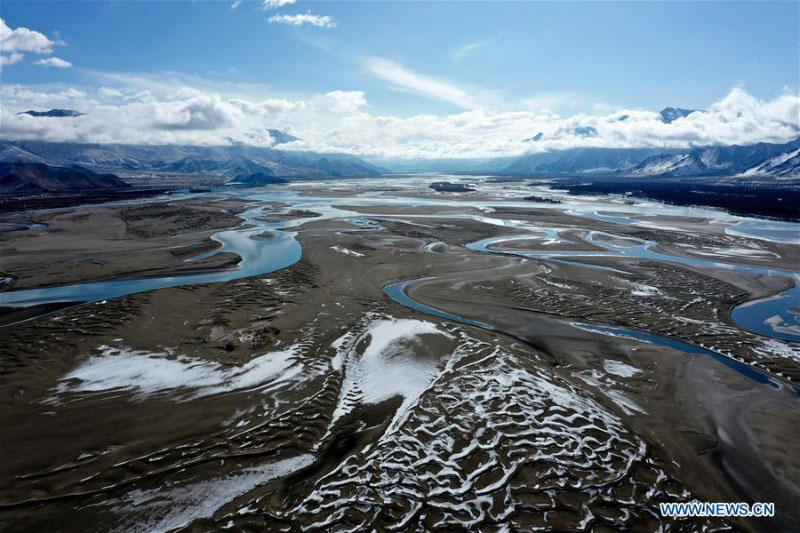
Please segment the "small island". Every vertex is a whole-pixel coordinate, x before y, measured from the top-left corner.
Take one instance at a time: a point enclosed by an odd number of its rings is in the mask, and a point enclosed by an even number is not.
[[[290,182],[286,179],[262,172],[258,172],[256,173],[239,175],[235,179],[230,181],[229,184],[250,187],[260,187],[268,185],[280,185],[289,183]]]
[[[438,192],[474,192],[475,189],[466,185],[456,183],[448,182],[433,182],[429,187],[434,190]]]
[[[544,203],[555,204],[561,204],[562,202],[561,200],[533,195],[525,197],[524,196],[524,200],[528,201]]]

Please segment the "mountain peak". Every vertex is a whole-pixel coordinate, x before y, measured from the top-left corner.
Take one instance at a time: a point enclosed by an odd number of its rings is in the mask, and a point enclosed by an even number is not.
[[[685,109],[683,108],[666,107],[659,112],[663,122],[668,124],[680,118],[685,117],[698,110]]]
[[[55,108],[45,111],[28,110],[17,114],[25,114],[36,117],[53,117],[57,118],[74,117],[78,117],[86,114],[75,110],[67,109],[60,109]]]
[[[537,134],[529,138],[523,139],[522,143],[523,142],[535,142],[540,141],[543,137],[543,132],[538,132]]]
[[[574,128],[574,134],[581,137],[595,137],[598,135],[598,131],[595,127],[591,126],[579,126]]]
[[[270,134],[270,136],[273,140],[273,146],[276,145],[283,144],[295,141],[301,140],[301,139],[285,132],[275,129],[269,129],[265,130]]]

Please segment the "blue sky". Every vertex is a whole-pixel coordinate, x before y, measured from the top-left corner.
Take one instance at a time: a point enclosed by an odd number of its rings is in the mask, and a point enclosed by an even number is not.
[[[34,63],[46,55],[29,54],[2,69],[2,84],[31,87],[74,87],[81,90],[110,83],[105,74],[155,77],[167,73],[193,86],[240,87],[245,92],[296,100],[336,91],[362,93],[370,114],[406,118],[428,114],[446,116],[477,109],[490,113],[549,110],[563,116],[628,109],[658,110],[668,105],[702,110],[724,98],[735,87],[764,102],[786,93],[797,94],[800,75],[800,2],[306,2],[302,0],[265,9],[260,1],[245,1],[233,10],[231,2],[199,2],[3,1],[1,15],[9,29],[24,28],[41,33],[55,43],[49,53],[71,64],[70,68],[43,67]],[[327,17],[325,26],[279,24],[270,17],[308,15]]]

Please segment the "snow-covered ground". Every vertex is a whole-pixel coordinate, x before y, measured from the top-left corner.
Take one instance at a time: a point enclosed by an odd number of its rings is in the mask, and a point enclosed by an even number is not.
[[[69,400],[76,393],[91,393],[117,391],[130,393],[134,399],[141,399],[161,394],[174,393],[178,398],[187,399],[229,391],[267,387],[291,379],[302,371],[302,366],[296,361],[300,353],[299,346],[291,346],[286,349],[261,355],[240,366],[226,365],[173,353],[169,351],[159,353],[140,351],[124,347],[101,346],[99,355],[92,356],[61,378],[54,391],[53,401]]]

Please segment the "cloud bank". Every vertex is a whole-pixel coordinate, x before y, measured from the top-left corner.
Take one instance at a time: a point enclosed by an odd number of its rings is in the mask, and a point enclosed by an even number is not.
[[[268,21],[272,24],[281,24],[293,26],[302,26],[306,24],[319,27],[328,28],[333,28],[337,26],[337,22],[330,16],[315,15],[315,14],[308,13],[306,14],[297,14],[293,15],[283,14],[277,14],[270,17]]]
[[[525,109],[493,112],[471,107],[470,95],[392,63],[376,62],[370,65],[375,74],[402,88],[459,103],[465,110],[449,114],[425,114],[403,117],[372,113],[367,95],[361,91],[336,90],[300,98],[260,93],[258,86],[215,85],[169,76],[136,76],[106,73],[99,77],[103,84],[84,87],[3,85],[0,101],[0,133],[3,138],[92,143],[183,144],[217,145],[235,143],[270,146],[273,141],[266,128],[279,128],[303,139],[281,146],[287,149],[341,152],[376,158],[458,158],[512,156],[528,152],[579,147],[686,147],[720,144],[751,144],[759,142],[785,142],[800,135],[800,95],[785,92],[769,100],[760,100],[738,87],[705,109],[667,124],[655,110],[625,109],[562,116],[552,112]],[[73,118],[34,117],[16,114],[29,109],[45,110],[56,107],[79,110],[87,115]]]

